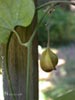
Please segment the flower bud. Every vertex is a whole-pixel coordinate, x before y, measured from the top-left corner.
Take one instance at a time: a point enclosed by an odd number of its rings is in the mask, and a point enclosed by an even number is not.
[[[57,58],[56,54],[53,53],[50,49],[51,48],[46,48],[45,52],[44,50],[40,58],[40,65],[43,70],[47,72],[49,72],[56,69],[57,68],[55,68],[58,62],[58,56]]]

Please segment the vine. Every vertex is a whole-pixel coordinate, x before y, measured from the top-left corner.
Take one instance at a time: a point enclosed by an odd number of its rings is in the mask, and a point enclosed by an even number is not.
[[[30,72],[29,74],[30,68],[30,58],[31,60],[30,56],[32,51],[31,52],[32,48],[32,42],[34,38],[34,36],[35,36],[37,31],[40,26],[40,25],[48,12],[50,12],[51,13],[55,7],[61,3],[68,3],[74,5],[75,5],[75,3],[74,3],[67,1],[50,1],[44,4],[39,7],[36,8],[36,10],[38,10],[45,7],[49,5],[51,5],[47,10],[43,16],[40,20],[40,21],[36,26],[36,27],[33,32],[33,33],[28,41],[29,42],[24,43],[22,42],[18,34],[15,30],[12,30],[12,31],[16,36],[18,40],[20,45],[23,46],[27,47],[27,71],[26,84],[26,100],[30,100],[29,97],[29,90],[30,86],[29,88],[30,84],[30,81],[29,83],[30,79]],[[8,55],[9,45],[12,35],[12,33],[11,33],[8,39],[6,50],[6,69],[8,81],[11,92],[13,95],[13,100],[16,100],[16,98],[14,94],[14,90],[12,84],[9,72],[8,61]]]

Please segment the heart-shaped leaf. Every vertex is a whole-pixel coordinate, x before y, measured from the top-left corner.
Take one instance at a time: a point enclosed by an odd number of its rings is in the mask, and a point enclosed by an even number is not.
[[[16,26],[25,26],[26,27],[31,24],[35,11],[35,8],[33,0],[0,0],[0,43],[2,43],[6,42],[10,33],[14,28]]]

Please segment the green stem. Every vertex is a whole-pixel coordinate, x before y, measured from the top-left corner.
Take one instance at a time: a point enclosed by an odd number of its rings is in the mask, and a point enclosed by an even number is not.
[[[26,83],[26,100],[30,100],[29,96],[30,97],[29,93],[30,91],[30,80],[31,82],[30,77],[30,67],[31,55],[31,50],[32,52],[31,48],[32,50],[31,45],[30,43],[27,48],[28,49],[27,52],[27,70]]]
[[[48,36],[47,34],[47,38],[48,38],[47,44],[47,48],[51,47],[50,46],[50,37],[49,30],[49,26],[46,26]]]
[[[55,3],[59,4],[57,3],[61,3],[70,4],[75,6],[75,3],[70,1],[58,0],[54,0],[56,1],[50,1],[43,4],[36,8],[36,10],[39,10],[51,4]]]
[[[17,100],[16,99],[14,91],[11,80],[9,71],[8,62],[8,56],[9,44],[13,33],[11,33],[8,39],[7,45],[6,48],[6,73],[8,82],[9,88],[12,94],[13,98],[13,100]]]
[[[23,43],[20,38],[18,34],[15,30],[12,30],[12,31],[16,36],[20,45],[22,46],[26,46],[26,43]]]

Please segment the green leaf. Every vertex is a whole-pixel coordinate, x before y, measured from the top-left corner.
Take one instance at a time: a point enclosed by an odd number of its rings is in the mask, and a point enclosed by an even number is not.
[[[30,25],[32,21],[35,11],[35,8],[33,0],[0,0],[0,42],[3,43],[1,42],[6,42],[7,39],[10,33],[14,28],[16,26],[22,26],[26,27]]]

